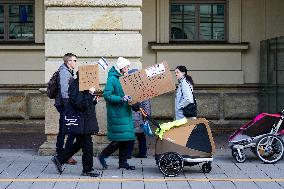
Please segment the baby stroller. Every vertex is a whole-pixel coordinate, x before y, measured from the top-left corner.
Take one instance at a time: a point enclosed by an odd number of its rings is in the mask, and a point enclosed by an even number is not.
[[[281,137],[284,133],[284,126],[283,122],[284,114],[284,109],[281,113],[271,114],[266,113],[262,113],[255,117],[255,118],[244,125],[239,129],[232,134],[229,139],[229,145],[232,150],[232,155],[236,160],[237,162],[241,163],[246,161],[246,154],[244,153],[244,149],[249,148],[259,159],[265,163],[275,163],[281,159],[283,155],[284,149],[283,141]]]
[[[202,118],[204,119],[188,120],[186,124],[181,126],[172,128],[163,134],[163,140],[157,137],[155,148],[155,157],[156,163],[160,171],[164,176],[171,177],[175,177],[183,170],[184,166],[193,166],[202,163],[201,172],[208,173],[212,170],[211,163],[213,160],[212,156],[215,151],[215,145],[207,119]],[[140,110],[146,119],[153,123],[156,127],[160,128],[160,125],[156,121],[152,119],[141,109]]]

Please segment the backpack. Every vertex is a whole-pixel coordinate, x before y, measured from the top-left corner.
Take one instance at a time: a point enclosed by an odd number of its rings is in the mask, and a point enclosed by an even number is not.
[[[57,71],[53,74],[51,78],[47,84],[47,96],[51,99],[55,99],[58,93],[59,88],[58,85],[59,70]]]

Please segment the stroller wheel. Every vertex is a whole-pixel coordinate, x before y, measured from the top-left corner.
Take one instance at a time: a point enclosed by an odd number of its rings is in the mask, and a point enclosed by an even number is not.
[[[236,149],[232,149],[232,157],[236,158],[234,157],[236,157],[238,153]]]
[[[203,173],[209,173],[212,169],[211,163],[205,163],[203,164],[201,169]]]
[[[272,134],[266,134],[260,138],[256,144],[256,152],[259,159],[265,163],[275,163],[279,161],[281,159],[283,155],[284,147],[283,142],[279,137]]]
[[[235,158],[238,163],[242,163],[246,161],[246,155],[241,149],[241,154],[240,156],[238,152],[237,151]]]
[[[158,162],[158,166],[160,171],[164,176],[173,177],[177,176],[183,169],[184,164],[183,163],[183,158],[178,153],[174,152],[169,152],[162,154]]]
[[[257,152],[256,147],[251,147],[251,152],[253,152],[257,157]]]

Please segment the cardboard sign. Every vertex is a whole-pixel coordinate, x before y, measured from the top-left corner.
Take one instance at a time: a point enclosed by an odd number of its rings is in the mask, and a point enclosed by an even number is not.
[[[173,81],[172,75],[170,71],[166,62],[163,62],[147,68],[138,72],[125,76],[121,77],[120,80],[123,90],[126,95],[130,95],[132,97],[132,101],[131,104],[132,104],[143,101],[162,94],[175,90],[175,85]]]
[[[85,65],[79,66],[79,91],[89,90],[91,87],[95,87],[97,91],[98,88],[99,90],[99,79],[98,70],[98,66],[97,64],[95,65]]]

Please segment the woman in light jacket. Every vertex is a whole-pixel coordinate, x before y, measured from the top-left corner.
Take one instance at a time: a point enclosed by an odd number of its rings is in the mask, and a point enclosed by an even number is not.
[[[185,117],[182,109],[191,103],[196,103],[194,99],[193,92],[193,88],[194,84],[193,80],[191,76],[187,74],[187,68],[184,66],[177,66],[175,70],[175,73],[179,83],[178,86],[176,93],[175,102],[175,119],[177,120],[181,119]],[[196,119],[196,117],[190,117],[190,119]]]

